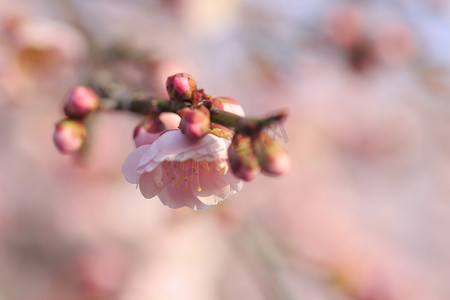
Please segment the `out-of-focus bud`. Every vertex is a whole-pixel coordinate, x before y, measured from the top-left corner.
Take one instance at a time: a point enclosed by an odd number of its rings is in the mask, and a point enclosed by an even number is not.
[[[174,75],[167,78],[166,85],[166,89],[169,95],[170,99],[174,100],[183,101],[191,101],[194,95],[194,91],[196,91],[197,87],[196,83],[192,76],[186,73],[178,73]]]
[[[333,42],[344,48],[352,48],[361,43],[364,39],[365,33],[367,26],[367,17],[364,12],[364,11],[360,5],[352,4],[347,4],[336,7],[332,7],[325,20],[325,29]]]
[[[140,146],[148,144],[152,144],[160,135],[163,131],[167,130],[167,129],[163,122],[158,119],[153,119],[155,118],[147,117],[135,127],[133,135],[136,147],[140,147]]]
[[[129,276],[130,264],[128,253],[121,249],[115,249],[113,245],[113,249],[95,248],[86,250],[76,255],[71,262],[73,265],[73,269],[70,269],[71,275],[75,276],[76,281],[79,285],[77,290],[83,295],[77,298],[80,299],[117,299],[117,295],[121,292],[125,282]]]
[[[77,86],[71,90],[66,101],[64,105],[64,111],[67,116],[71,118],[83,118],[92,112],[98,109],[100,103],[99,98],[95,92],[89,88],[84,86]]]
[[[210,130],[210,114],[208,109],[203,106],[198,107],[200,108],[186,110],[182,110],[181,114],[182,116],[180,125],[180,129],[188,138],[198,139],[202,137],[207,134]]]
[[[216,97],[211,99],[212,105],[217,108],[227,112],[235,114],[242,117],[245,117],[245,113],[243,109],[237,100],[227,97]],[[224,126],[215,123],[211,123],[211,128],[215,130],[216,129],[220,131],[217,131],[221,133],[225,132],[228,135],[233,135],[234,131]]]
[[[414,37],[414,34],[411,28],[401,22],[392,22],[385,25],[374,33],[374,54],[377,59],[389,65],[399,65],[413,59],[418,53],[418,44]]]
[[[167,130],[178,129],[181,119],[181,118],[178,114],[170,112],[164,112],[159,115],[159,118],[164,124],[167,128]]]
[[[290,165],[289,158],[286,151],[275,142],[264,132],[261,132],[252,138],[252,147],[255,154],[262,169],[269,174],[274,175],[281,175],[289,171]]]
[[[60,152],[64,154],[68,154],[73,153],[79,150],[82,146],[87,136],[86,129],[83,123],[79,121],[66,119],[59,122],[55,125],[55,130],[53,136],[53,140],[55,145]]]
[[[228,149],[228,153],[231,169],[235,176],[242,179],[246,181],[250,181],[256,177],[260,172],[261,169],[259,165],[258,160],[253,152],[250,141],[250,137],[237,133],[234,137],[231,144]]]
[[[242,107],[237,100],[227,97],[218,97],[211,99],[211,101],[213,106],[222,110],[228,112],[235,114],[242,117],[245,117],[245,113]]]

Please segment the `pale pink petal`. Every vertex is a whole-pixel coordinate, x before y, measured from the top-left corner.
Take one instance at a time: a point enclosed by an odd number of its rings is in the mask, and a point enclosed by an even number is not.
[[[181,117],[177,114],[169,112],[164,112],[160,114],[159,119],[164,123],[168,130],[177,129],[178,129],[181,119]]]
[[[147,173],[143,173],[140,177],[139,182],[139,187],[142,194],[145,198],[149,199],[154,197],[159,194],[162,190],[164,186],[161,180],[162,176],[159,173],[161,172],[161,168],[157,168],[155,171]]]
[[[139,146],[151,144],[159,137],[161,133],[151,133],[147,132],[144,128],[140,128],[135,138],[134,139],[136,147],[141,147]]]
[[[192,140],[184,136],[180,130],[172,130],[164,132],[153,144],[157,148],[159,152],[168,154],[179,153],[183,151],[187,151],[193,148],[198,141]]]
[[[232,113],[242,117],[245,117],[245,113],[241,105],[237,104],[227,103],[222,103],[224,111]]]
[[[223,178],[230,186],[230,195],[227,197],[230,197],[234,195],[242,189],[244,182],[244,181],[236,177],[233,173],[229,171],[224,176],[223,174]]]
[[[140,147],[140,148],[146,146],[146,151],[145,151],[137,165],[137,172],[141,174],[144,172],[149,172],[153,170],[154,168],[150,169],[152,170],[146,170],[149,169],[145,167],[147,167],[149,163],[151,163],[156,154],[158,153],[156,148],[155,148],[152,143],[151,145],[145,145]]]
[[[202,144],[198,147],[195,148],[195,159],[198,161],[204,160],[205,161],[211,161],[219,159],[224,159],[225,161],[228,157],[227,150],[231,142],[230,141],[216,136],[211,134],[207,134],[202,140]]]
[[[145,145],[136,149],[132,152],[129,154],[124,163],[122,169],[122,171],[127,181],[134,184],[137,184],[139,180],[140,175],[137,171],[137,167],[139,162],[146,152],[150,149],[150,145]]]
[[[185,206],[189,207],[196,210],[208,208],[209,206],[201,202],[194,196],[190,190],[186,190],[182,187],[175,187],[172,185],[167,185],[158,195],[158,196],[163,204],[171,208],[179,208]]]
[[[215,169],[211,169],[208,171],[201,169],[199,173],[199,181],[201,189],[200,190],[196,189],[199,187],[195,184],[191,184],[191,189],[193,194],[203,203],[209,205],[215,205],[227,198],[230,193],[230,185],[226,181],[222,179],[222,175]]]
[[[150,161],[156,162],[171,161],[184,161],[189,159],[193,159],[197,161],[212,161],[218,158],[227,159],[227,149],[230,142],[228,140],[209,134],[198,140],[193,140],[189,139],[182,134],[180,130],[172,130],[164,133],[152,144],[151,150],[143,157],[138,166],[139,171],[151,172],[156,165]]]

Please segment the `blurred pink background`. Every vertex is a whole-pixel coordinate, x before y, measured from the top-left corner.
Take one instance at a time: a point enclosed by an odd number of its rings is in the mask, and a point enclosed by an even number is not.
[[[131,0],[0,0],[0,300],[106,299],[110,300],[173,299],[309,299],[413,300],[450,299],[450,2],[442,0],[335,1],[331,0]],[[169,209],[156,199],[147,200],[122,177],[121,168],[126,155],[133,150],[132,131],[140,118],[126,113],[102,114],[92,122],[90,150],[81,158],[59,155],[51,140],[54,124],[63,117],[61,104],[69,88],[87,81],[90,74],[118,78],[135,87],[163,96],[166,77],[180,71],[192,74],[201,88],[214,95],[232,97],[240,101],[249,116],[260,116],[286,107],[290,113],[286,123],[272,132],[279,143],[289,151],[292,162],[290,174],[275,178],[261,176],[245,185],[241,193],[209,210]]]

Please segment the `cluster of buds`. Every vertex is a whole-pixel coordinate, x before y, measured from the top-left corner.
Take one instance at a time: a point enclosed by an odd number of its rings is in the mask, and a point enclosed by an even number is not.
[[[124,110],[145,116],[134,129],[133,136],[136,148],[127,158],[123,167],[125,178],[132,183],[137,183],[144,197],[151,198],[158,195],[163,203],[171,207],[189,206],[195,209],[215,204],[233,195],[241,189],[243,181],[250,181],[260,173],[276,176],[286,173],[289,168],[288,154],[265,132],[266,128],[285,119],[286,113],[276,114],[266,118],[247,118],[241,106],[236,100],[226,97],[214,97],[205,93],[203,89],[198,89],[195,81],[189,74],[181,73],[168,77],[166,84],[169,99],[158,99],[148,98],[142,93],[123,92],[127,89],[116,89],[117,95],[112,88],[93,85],[93,89],[105,98],[101,110]],[[79,86],[71,91],[64,105],[64,112],[67,118],[57,123],[53,139],[58,149],[63,153],[75,153],[83,146],[87,135],[85,125],[87,117],[99,109],[100,99],[94,91],[87,87]],[[229,174],[228,169],[235,175]]]
[[[269,135],[262,131],[256,131],[254,134],[248,135],[240,133],[236,133],[228,150],[228,154],[231,168],[234,174],[238,177],[246,181],[250,181],[256,177],[262,170],[264,174],[276,176],[286,173],[289,169],[289,160],[286,151],[275,142]]]
[[[90,114],[99,109],[100,103],[99,98],[95,92],[89,88],[84,86],[77,86],[70,91],[64,104],[64,112],[67,118],[60,121],[55,125],[55,130],[53,136],[53,140],[58,150],[63,154],[74,153],[80,150],[86,140],[87,134],[85,124],[85,120]]]

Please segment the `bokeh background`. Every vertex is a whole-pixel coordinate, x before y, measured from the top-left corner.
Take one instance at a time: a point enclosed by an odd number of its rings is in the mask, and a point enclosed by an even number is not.
[[[44,300],[239,299],[296,299],[421,300],[450,299],[450,3],[445,0],[376,0],[370,1],[294,0],[0,0],[0,300]],[[51,140],[55,122],[63,117],[61,104],[71,86],[87,82],[93,75],[120,81],[163,97],[165,77],[181,71],[190,73],[209,94],[232,97],[240,101],[248,116],[259,116],[287,107],[290,115],[284,126],[272,129],[275,139],[290,152],[292,167],[288,175],[276,178],[260,177],[245,185],[241,193],[209,210],[169,209],[155,199],[147,200],[124,179],[120,169],[127,154],[133,150],[132,131],[140,118],[126,113],[101,114],[92,121],[90,147],[81,157],[59,155]]]

